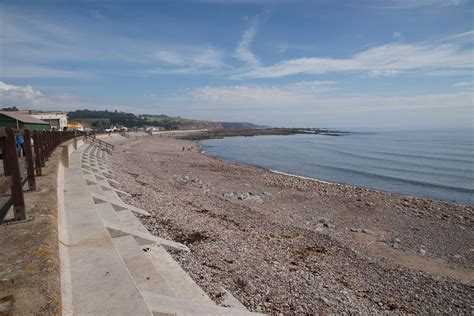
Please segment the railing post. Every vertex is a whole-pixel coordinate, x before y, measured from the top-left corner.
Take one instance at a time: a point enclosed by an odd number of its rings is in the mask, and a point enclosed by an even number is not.
[[[44,150],[43,152],[43,156],[45,163],[48,159],[48,146],[47,131],[44,131],[42,132],[43,136],[43,146]]]
[[[36,176],[40,176],[42,175],[41,166],[41,143],[39,135],[39,133],[36,129],[35,131],[33,131],[34,146],[35,160],[35,166]]]
[[[47,146],[48,144],[47,157],[49,158],[51,154],[52,150],[52,136],[51,131],[47,131]]]
[[[41,166],[44,167],[45,167],[46,160],[45,143],[45,135],[44,131],[39,131],[38,133],[40,142],[39,145],[40,145],[41,161]]]
[[[5,135],[4,141],[2,143],[2,157],[4,172],[5,177],[9,176],[9,172],[8,161],[6,155],[7,148],[6,143],[7,145],[7,139]]]
[[[6,128],[6,154],[8,162],[9,173],[12,178],[11,191],[13,201],[14,219],[15,221],[26,220],[25,206],[23,194],[23,190],[21,181],[17,150],[16,145],[16,139],[14,131],[10,128]]]
[[[31,146],[31,134],[29,130],[25,128],[24,135],[25,157],[26,158],[27,166],[27,170],[28,186],[29,190],[34,191],[36,190],[36,185],[34,171],[33,156],[33,152]]]

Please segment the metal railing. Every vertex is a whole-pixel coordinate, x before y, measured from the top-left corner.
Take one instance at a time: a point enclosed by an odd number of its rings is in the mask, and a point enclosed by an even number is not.
[[[2,149],[3,177],[0,177],[0,222],[3,221],[11,206],[13,206],[13,222],[26,220],[25,204],[23,192],[23,186],[28,182],[28,190],[32,191],[36,190],[36,177],[42,176],[42,169],[57,146],[66,141],[76,137],[75,131],[31,131],[27,129],[21,130],[7,127],[0,129],[0,148]],[[24,142],[23,145],[17,143],[17,135],[23,135]],[[19,158],[20,154],[24,154],[24,158]],[[12,193],[8,196],[8,191]]]
[[[89,133],[84,132],[80,132],[80,135],[85,137],[86,140],[89,140],[96,145],[103,149],[104,148],[107,150],[113,150],[115,146],[96,137],[96,136],[95,132]]]

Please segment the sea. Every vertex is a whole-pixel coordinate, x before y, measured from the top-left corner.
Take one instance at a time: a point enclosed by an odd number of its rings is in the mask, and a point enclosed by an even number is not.
[[[212,156],[238,163],[326,181],[422,197],[463,204],[474,205],[474,128],[441,128],[439,129],[400,131],[350,131],[342,136],[331,136],[308,134],[281,136],[229,137],[228,138],[204,140],[200,142],[204,151]]]

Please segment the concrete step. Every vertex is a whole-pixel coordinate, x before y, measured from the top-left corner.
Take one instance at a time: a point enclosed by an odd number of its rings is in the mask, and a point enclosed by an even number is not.
[[[221,288],[222,290],[225,294],[224,299],[222,303],[223,306],[229,307],[233,309],[243,310],[244,311],[248,311],[246,307],[236,298],[228,291],[224,288]]]
[[[126,235],[131,235],[135,237],[140,245],[149,244],[158,244],[165,248],[170,250],[174,250],[189,251],[189,248],[184,245],[180,243],[158,237],[152,235],[148,232],[146,233],[121,225],[107,221],[103,221],[103,225],[107,228],[112,238],[119,237]]]
[[[213,304],[213,302],[207,295],[181,267],[164,248],[156,245],[145,245],[141,247],[147,251],[143,253],[148,257],[155,268],[163,277],[172,290],[176,298],[180,299],[209,304]]]
[[[112,238],[113,242],[118,251],[121,255],[140,292],[145,291],[168,296],[173,296],[173,292],[168,286],[166,282],[152,264],[149,259],[145,256],[145,252],[140,247],[132,235],[128,235],[120,237]]]
[[[117,210],[116,213],[120,219],[120,222],[125,226],[127,226],[135,230],[140,231],[144,233],[149,233],[148,231],[143,225],[140,221],[130,210],[126,209],[121,209],[123,210]]]
[[[79,186],[75,183],[82,179],[75,179],[73,175],[66,170],[64,188],[64,209],[61,222],[65,225],[65,233],[60,240],[61,253],[66,255],[68,260],[62,260],[61,267],[61,276],[67,278],[62,280],[62,284],[67,284],[63,290],[68,295],[70,303],[69,310],[78,315],[151,315],[126,266],[119,253],[115,247],[107,230],[104,226],[93,201],[85,185]]]
[[[101,217],[102,221],[106,221],[118,224],[122,224],[121,220],[116,211],[111,204],[107,203],[101,203],[99,204],[95,204],[95,206],[100,217]]]
[[[116,200],[116,199],[106,195],[102,193],[94,192],[90,194],[92,195],[92,197],[98,200],[109,202],[116,205],[116,206],[121,207],[125,209],[128,209],[135,212],[148,216],[151,215],[146,211],[138,208],[124,203]]]
[[[208,304],[179,299],[157,294],[149,292],[141,292],[144,298],[146,303],[153,313],[164,313],[172,315],[233,315],[237,316],[252,315],[261,315],[261,314],[218,306],[214,304]]]

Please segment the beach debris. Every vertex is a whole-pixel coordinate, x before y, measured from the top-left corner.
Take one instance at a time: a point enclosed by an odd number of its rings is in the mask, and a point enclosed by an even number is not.
[[[271,195],[270,193],[266,192],[261,193],[247,192],[226,192],[221,195],[225,198],[229,200],[234,199],[251,202],[261,204],[264,202],[264,198]]]
[[[350,231],[352,232],[365,233],[363,234],[374,235],[375,233],[375,232],[367,228],[351,228]]]
[[[202,188],[209,186],[209,183],[203,181],[197,178],[192,178],[188,176],[184,176],[176,180],[177,182],[181,184],[188,185],[188,184],[195,187]]]
[[[329,221],[330,220],[324,217],[319,217],[312,220],[315,222],[316,230],[318,231],[322,231],[324,227],[325,228],[335,228],[336,226]]]

